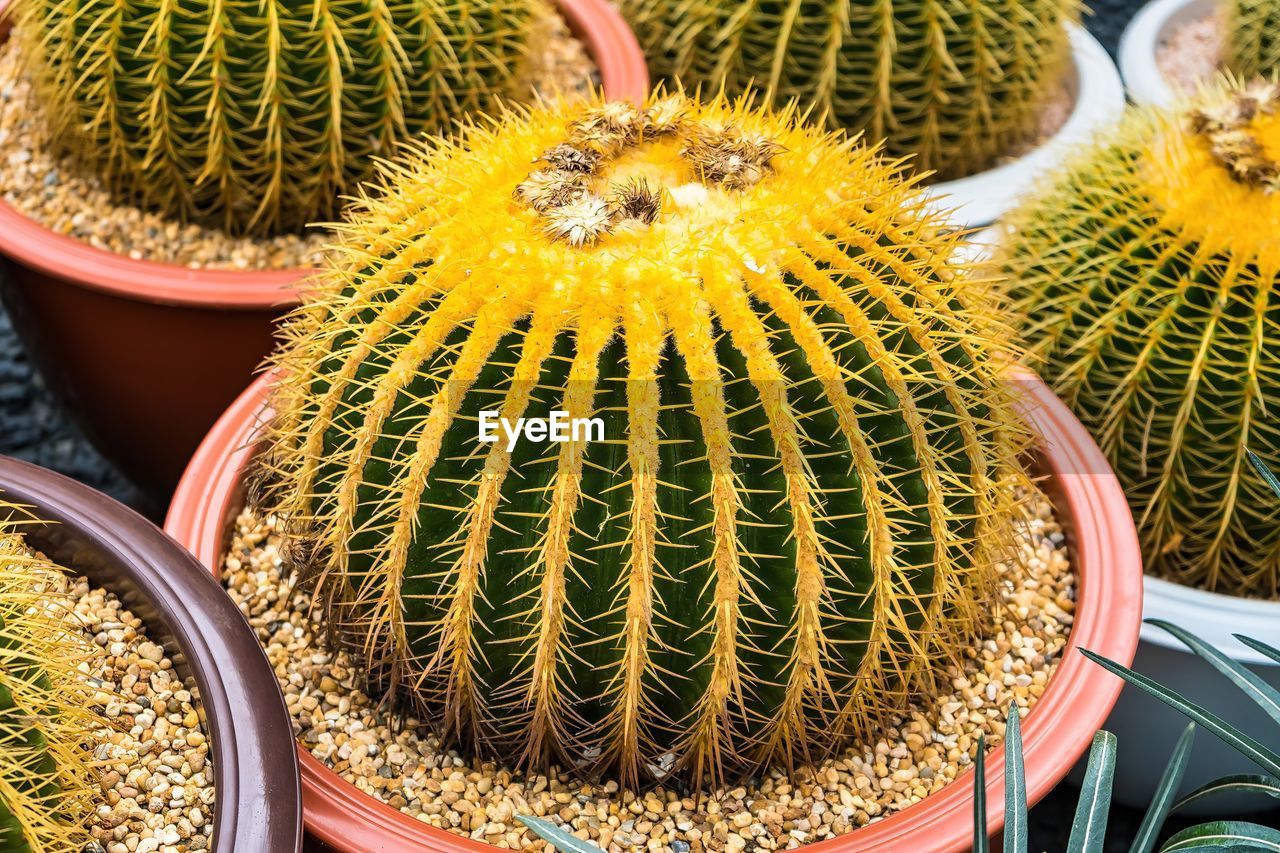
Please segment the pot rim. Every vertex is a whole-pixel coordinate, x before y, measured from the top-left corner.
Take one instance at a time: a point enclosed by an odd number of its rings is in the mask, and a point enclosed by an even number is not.
[[[1245,645],[1235,638],[1238,633],[1280,646],[1280,601],[1241,597],[1190,587],[1157,577],[1145,576],[1144,580],[1143,619],[1158,619],[1182,626],[1193,626],[1196,635],[1237,661],[1248,665],[1274,667],[1280,664]],[[1143,642],[1193,655],[1192,651],[1159,627],[1143,622],[1140,635]]]
[[[158,528],[125,506],[79,482],[23,461],[0,456],[0,489],[5,498],[27,508],[35,517],[50,522],[46,528],[27,527],[27,537],[48,536],[38,545],[70,568],[102,582],[101,574],[113,574],[123,582],[113,588],[123,601],[127,595],[155,612],[146,619],[129,600],[125,601],[156,635],[170,634],[183,665],[194,678],[201,712],[209,731],[216,797],[212,814],[214,851],[299,851],[303,840],[302,797],[294,750],[281,740],[280,731],[291,732],[291,720],[273,672],[254,633],[229,597],[194,558]]]
[[[0,254],[47,275],[90,289],[130,300],[228,310],[269,310],[296,305],[299,288],[314,271],[308,269],[256,270],[196,269],[175,264],[133,259],[52,231],[0,200]],[[600,72],[602,91],[607,98],[643,101],[648,95],[649,79],[647,65],[634,33],[613,4],[605,0],[553,0],[573,33],[584,41]],[[6,13],[13,0],[0,0],[0,16]]]
[[[1219,0],[1151,0],[1132,18],[1122,34],[1117,54],[1121,75],[1130,98],[1138,105],[1166,106],[1176,101],[1178,96],[1156,64],[1156,53],[1168,30],[1172,27],[1213,14]]]
[[[1043,696],[1022,725],[1029,800],[1037,801],[1068,773],[1105,720],[1124,683],[1075,652],[1083,646],[1124,664],[1131,664],[1137,647],[1142,604],[1141,555],[1127,501],[1111,468],[1085,428],[1035,374],[1019,368],[1011,378],[1022,391],[1021,406],[1042,442],[1041,461],[1073,549],[1073,566],[1078,574],[1076,617],[1065,653]],[[269,375],[260,376],[222,416],[196,452],[175,493],[164,527],[168,533],[191,549],[212,573],[218,574],[223,542],[243,497],[241,478],[264,422]],[[378,849],[390,853],[430,850],[445,853],[487,853],[493,847],[428,826],[357,790],[299,746],[308,830],[331,845],[348,850]],[[908,840],[921,851],[953,853],[969,849],[972,831],[971,780],[958,779],[922,802],[852,833],[805,847],[817,853],[900,850]],[[1003,825],[1003,747],[988,755],[988,827],[993,833]]]
[[[956,227],[976,228],[993,223],[1015,206],[1023,195],[1033,188],[1043,174],[1053,170],[1062,159],[1066,149],[1088,140],[1122,114],[1125,106],[1124,88],[1114,62],[1100,43],[1078,23],[1068,23],[1071,63],[1068,69],[1073,98],[1072,110],[1063,126],[1045,142],[1015,159],[976,174],[927,186],[934,208],[945,213]]]

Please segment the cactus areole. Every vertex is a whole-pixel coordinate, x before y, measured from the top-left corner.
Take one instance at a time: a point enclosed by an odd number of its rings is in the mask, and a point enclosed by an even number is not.
[[[1280,275],[1280,86],[1270,83],[1236,84],[1228,81],[1182,110],[1135,115],[1014,218],[1015,235],[1004,252],[1003,267],[1031,339],[1044,356],[1044,375],[1092,431],[1120,477],[1138,521],[1149,573],[1227,594],[1280,596],[1280,513],[1263,478],[1248,464],[1247,451],[1253,450],[1274,469],[1280,464],[1280,422],[1273,411],[1280,380],[1280,351],[1272,344],[1280,314],[1276,291]]]
[[[819,758],[904,709],[967,644],[1013,530],[1011,483],[1018,480],[1023,431],[996,376],[1007,348],[983,283],[950,265],[958,237],[940,234],[922,197],[870,150],[749,105],[657,97],[646,105],[546,106],[471,128],[458,142],[429,142],[386,171],[384,192],[363,202],[343,228],[343,245],[318,294],[294,316],[283,352],[261,502],[292,522],[292,553],[338,641],[361,659],[394,700],[437,724],[444,738],[514,765],[611,771],[628,783],[675,773],[719,781],[761,764]],[[494,410],[511,420],[565,413],[604,422],[602,440],[479,442],[479,413]]]

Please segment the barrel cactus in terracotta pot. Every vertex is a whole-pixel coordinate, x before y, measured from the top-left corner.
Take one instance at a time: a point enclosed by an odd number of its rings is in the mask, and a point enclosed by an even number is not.
[[[319,295],[293,318],[281,356],[262,503],[292,523],[292,554],[339,644],[355,654],[394,701],[440,723],[444,737],[515,764],[583,763],[631,781],[678,772],[728,779],[758,765],[812,760],[873,729],[933,681],[972,636],[999,558],[1013,538],[1012,484],[1021,481],[1025,431],[998,376],[1008,349],[983,281],[959,274],[950,262],[958,237],[941,235],[919,196],[876,154],[779,115],[720,100],[704,106],[673,95],[635,105],[547,106],[470,128],[462,141],[426,143],[387,174],[386,189],[355,212]],[[552,418],[558,410],[575,426],[561,442],[485,440],[485,425]]]
[[[1280,86],[1224,81],[1196,99],[1173,109],[1136,111],[1116,132],[1086,152],[1012,220],[1000,261],[1028,340],[1036,351],[1045,377],[1092,431],[1126,489],[1142,539],[1147,572],[1145,616],[1193,627],[1207,642],[1253,668],[1258,678],[1280,684],[1280,666],[1239,641],[1234,634],[1265,635],[1280,621],[1280,512],[1263,472],[1280,464],[1280,436],[1272,405],[1280,389],[1280,368],[1271,341],[1280,311],[1276,295],[1280,264],[1275,235],[1280,232]],[[1149,625],[1135,666],[1226,718],[1243,719],[1246,730],[1263,731],[1267,716],[1217,687],[1207,666]],[[1122,738],[1160,751],[1176,739],[1181,723],[1136,691],[1126,691],[1109,726]],[[1188,770],[1187,789],[1221,775],[1251,771],[1247,762],[1198,744]],[[1149,797],[1152,782],[1122,768],[1117,794],[1130,805]]]

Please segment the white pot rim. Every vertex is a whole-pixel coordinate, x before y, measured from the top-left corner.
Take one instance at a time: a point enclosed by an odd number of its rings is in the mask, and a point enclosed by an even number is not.
[[[1239,662],[1252,665],[1277,666],[1275,662],[1244,645],[1234,635],[1238,633],[1280,647],[1280,601],[1254,599],[1214,593],[1181,585],[1147,575],[1144,579],[1143,618],[1167,621],[1193,633]],[[1140,635],[1142,642],[1191,653],[1181,642],[1163,630],[1144,621]]]
[[[1118,56],[1121,75],[1130,98],[1139,105],[1166,106],[1177,100],[1177,94],[1157,66],[1156,55],[1160,45],[1174,27],[1212,14],[1219,0],[1152,0],[1138,12],[1126,27],[1119,44]]]
[[[993,223],[1012,208],[1026,192],[1032,188],[1044,173],[1051,171],[1061,162],[1065,149],[1091,138],[1123,113],[1125,102],[1123,85],[1114,63],[1099,42],[1078,24],[1068,24],[1068,31],[1071,49],[1070,82],[1074,97],[1071,113],[1061,129],[1044,143],[1033,150],[1009,162],[977,174],[932,185],[926,189],[934,199],[935,209],[947,211],[957,228],[975,228]]]

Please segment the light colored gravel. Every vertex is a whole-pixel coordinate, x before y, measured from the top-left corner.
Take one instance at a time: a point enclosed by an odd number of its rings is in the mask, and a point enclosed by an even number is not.
[[[94,841],[81,853],[185,853],[210,849],[213,828],[212,817],[216,800],[207,731],[198,709],[198,699],[181,680],[166,649],[148,639],[146,626],[111,593],[91,585],[87,579],[60,577],[57,583],[60,593],[68,593],[74,608],[74,619],[91,643],[92,654],[80,668],[95,691],[92,707],[103,719],[102,727],[94,735],[94,759],[99,785],[89,828]]]
[[[43,130],[39,107],[24,69],[15,39],[0,46],[0,199],[53,231],[130,258],[212,269],[283,269],[316,267],[332,235],[317,229],[305,235],[285,235],[269,238],[233,237],[220,230],[196,225],[183,226],[166,217],[114,201],[96,176],[80,173],[72,162],[51,150]],[[534,45],[544,48],[532,56],[517,91],[551,95],[589,92],[598,82],[598,71],[582,45],[570,33],[559,14],[548,6],[537,21]]]
[[[343,654],[331,655],[308,611],[308,597],[281,575],[280,540],[275,521],[244,513],[238,519],[224,567],[224,583],[256,631],[282,684],[298,738],[312,754],[353,784],[423,822],[507,849],[546,851],[513,817],[519,813],[545,816],[614,853],[646,850],[676,853],[789,849],[841,834],[912,804],[945,786],[971,764],[980,732],[993,742],[1003,736],[1005,710],[1013,700],[1026,710],[1040,697],[1065,646],[1074,610],[1074,581],[1061,532],[1043,495],[1027,503],[1026,538],[1018,564],[1005,566],[1001,597],[962,669],[950,672],[951,692],[913,707],[877,743],[855,746],[833,761],[798,771],[792,779],[777,770],[734,790],[715,790],[699,802],[685,793],[662,787],[640,792],[621,790],[616,782],[593,783],[567,775],[548,776],[519,774],[442,749],[427,727],[409,718],[396,727],[360,689],[359,674]]]
[[[1222,23],[1217,15],[1209,15],[1174,28],[1168,37],[1157,46],[1156,63],[1159,70],[1171,87],[1179,94],[1192,94],[1220,68],[1222,51]]]

